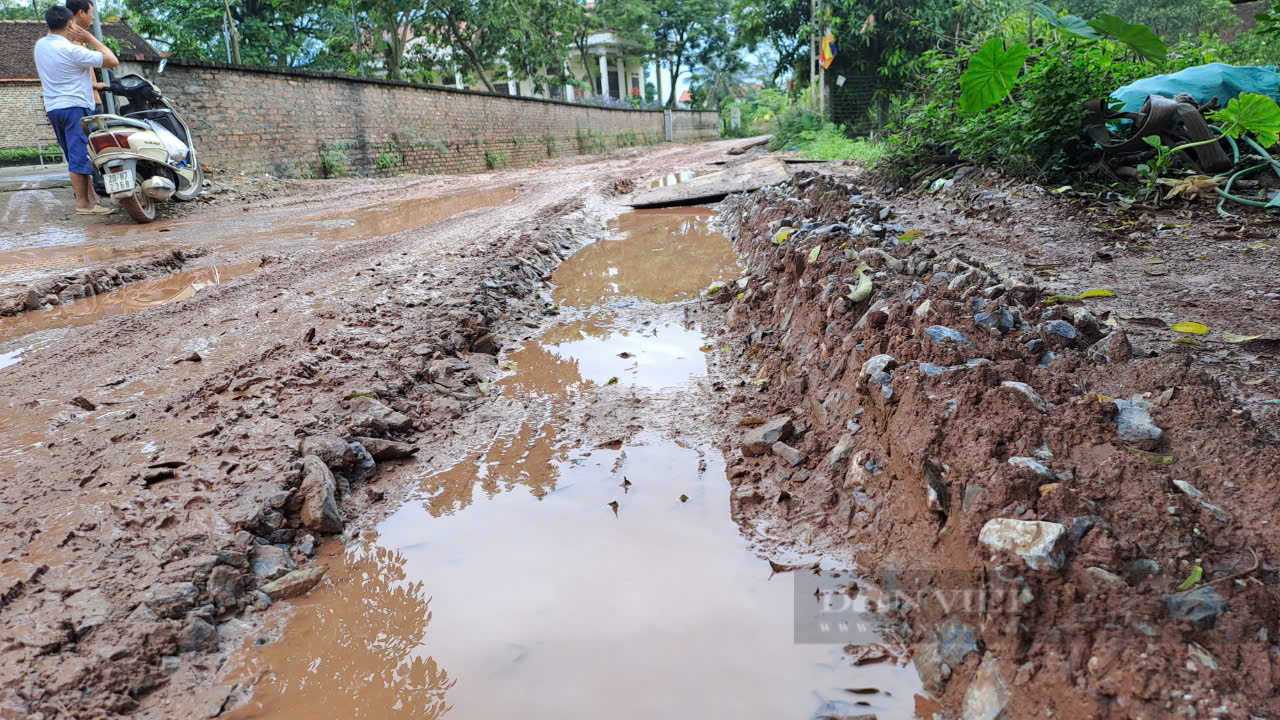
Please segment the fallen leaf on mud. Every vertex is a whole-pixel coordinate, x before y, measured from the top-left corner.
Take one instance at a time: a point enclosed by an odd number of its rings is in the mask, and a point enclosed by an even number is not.
[[[750,381],[750,384],[758,386],[763,386],[769,383],[769,378],[761,378]]]
[[[1101,297],[1115,297],[1115,292],[1106,289],[1094,288],[1085,291],[1077,295],[1061,294],[1054,295],[1047,298],[1043,301],[1045,305],[1050,305],[1061,302],[1080,302],[1086,299]]]
[[[740,427],[751,427],[765,424],[767,421],[761,418],[753,417],[745,417],[738,421],[737,425]]]
[[[1204,175],[1194,175],[1182,179],[1164,178],[1158,178],[1157,183],[1171,187],[1164,199],[1170,199],[1174,197],[1183,197],[1187,199],[1193,199],[1211,194],[1223,178]]]
[[[346,395],[344,399],[349,400],[362,397],[369,398],[374,398],[373,394],[369,393],[353,393],[353,394]]]
[[[1256,378],[1258,379],[1246,380],[1242,381],[1242,385],[1253,386],[1259,385],[1265,382],[1266,378]]]
[[[617,501],[611,501],[608,505],[613,511],[616,517],[618,516],[619,504]]]
[[[1228,332],[1224,332],[1223,335],[1224,340],[1229,343],[1243,343],[1259,339],[1263,337],[1261,334],[1248,336]]]
[[[1052,493],[1060,487],[1061,483],[1049,483],[1038,487],[1041,497],[1045,497]]]
[[[1186,337],[1181,337],[1173,340],[1174,343],[1191,345],[1195,346],[1199,346],[1201,343],[1194,338]]]
[[[714,347],[710,344],[699,347],[700,352],[708,353],[712,351]]]
[[[619,378],[616,376],[610,378],[606,384],[609,385],[617,384],[619,382]]]
[[[809,252],[807,260],[808,264],[816,262],[822,250],[822,245],[820,244],[814,246]]]
[[[1263,401],[1263,404],[1274,405],[1280,405],[1280,399],[1270,399]]]
[[[316,330],[313,326],[312,328],[308,329],[304,335],[304,343],[310,344],[314,339],[316,335]]]
[[[1097,399],[1100,404],[1105,404],[1115,402],[1113,397],[1101,394],[1096,394]]]
[[[1153,265],[1166,263],[1164,259],[1157,257],[1156,258],[1152,258],[1147,261],[1147,264],[1151,264]]]
[[[687,502],[688,498],[687,494],[682,494],[680,497],[680,501],[683,503]]]
[[[918,229],[913,229],[906,232],[898,238],[899,243],[909,244],[917,240],[922,236],[922,232]]]
[[[1163,465],[1169,465],[1177,462],[1178,458],[1174,455],[1164,455],[1142,450],[1136,447],[1126,446],[1127,451],[1150,458],[1158,464]]]
[[[1184,322],[1173,325],[1170,329],[1177,332],[1199,335],[1206,335],[1210,332],[1210,328],[1206,325],[1196,322]]]
[[[857,303],[862,301],[869,297],[873,288],[873,284],[870,272],[870,267],[866,262],[861,262],[855,270],[855,275],[857,279],[856,285],[849,285],[850,292],[848,297],[852,302]]]
[[[1184,591],[1189,589],[1203,580],[1203,568],[1199,565],[1194,566],[1189,575],[1177,588],[1178,591]]]
[[[1066,185],[1053,189],[1054,194],[1061,194],[1069,191],[1074,188],[1070,185]]]
[[[794,228],[787,227],[783,227],[775,234],[774,243],[779,245],[785,243],[794,231]]]

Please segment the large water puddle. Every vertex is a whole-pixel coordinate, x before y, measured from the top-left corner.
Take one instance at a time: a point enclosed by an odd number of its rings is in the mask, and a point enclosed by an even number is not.
[[[359,207],[348,211],[324,213],[301,219],[269,215],[223,218],[214,223],[204,220],[163,220],[147,225],[132,224],[120,219],[87,221],[76,218],[61,222],[68,211],[49,191],[21,191],[13,194],[6,216],[14,218],[0,237],[0,282],[21,282],[59,268],[69,271],[101,263],[123,263],[181,246],[186,239],[197,240],[201,245],[230,250],[279,242],[288,239],[307,239],[327,245],[384,236],[429,225],[466,212],[510,202],[519,192],[513,185],[425,198],[415,198]],[[211,229],[216,239],[208,243]]]
[[[554,296],[557,301],[570,306],[585,307],[624,298],[638,298],[663,303],[697,297],[699,292],[712,284],[737,274],[737,258],[725,237],[709,229],[715,213],[705,208],[674,208],[628,212],[610,223],[611,235],[578,251],[554,273],[553,282],[557,287]]]
[[[202,290],[253,272],[261,266],[256,262],[219,266],[182,271],[161,277],[127,284],[107,292],[62,305],[0,318],[0,369],[19,362],[23,355],[60,338],[67,329],[91,324],[105,317],[136,312],[189,299]]]
[[[599,443],[599,434],[629,435],[624,428],[594,427],[586,434],[565,419],[567,409],[601,388],[622,384],[630,394],[676,402],[706,370],[707,338],[674,307],[654,304],[688,298],[713,281],[734,278],[739,271],[726,239],[708,228],[710,210],[630,213],[613,222],[614,236],[580,250],[552,275],[564,318],[500,360],[508,372],[497,391],[529,410],[517,430],[498,436],[481,454],[422,480],[407,502],[346,547],[334,541],[319,553],[330,569],[324,584],[300,601],[281,637],[247,649],[228,673],[229,681],[257,682],[253,700],[231,713],[232,718],[595,718],[720,717],[772,719],[880,714],[880,718],[913,716],[920,682],[893,662],[855,668],[840,644],[795,643],[796,590],[792,573],[778,574],[755,553],[732,520],[724,456],[708,442],[675,434],[664,412],[636,402],[640,433],[625,442]]]

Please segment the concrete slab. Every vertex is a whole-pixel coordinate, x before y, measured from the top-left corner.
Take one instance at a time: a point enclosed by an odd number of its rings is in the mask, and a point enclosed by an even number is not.
[[[23,190],[48,189],[71,186],[66,163],[53,164],[20,166],[0,168],[0,192],[11,192]]]
[[[627,204],[636,208],[667,207],[715,202],[732,193],[747,192],[789,180],[790,173],[782,162],[772,157],[763,157],[696,178],[684,183],[657,188],[636,194]]]

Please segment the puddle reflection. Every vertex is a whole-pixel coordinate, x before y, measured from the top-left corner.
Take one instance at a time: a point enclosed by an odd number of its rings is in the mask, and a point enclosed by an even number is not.
[[[630,211],[610,223],[611,235],[576,252],[554,272],[552,281],[556,286],[554,300],[569,306],[586,307],[626,297],[639,298],[661,303],[697,297],[699,292],[715,282],[735,278],[740,272],[736,256],[726,237],[710,228],[709,223],[716,213],[705,207]]]

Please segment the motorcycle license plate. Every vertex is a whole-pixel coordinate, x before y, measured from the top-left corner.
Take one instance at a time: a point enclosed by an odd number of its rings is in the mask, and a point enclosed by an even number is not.
[[[135,178],[134,171],[128,168],[124,168],[117,172],[108,172],[103,175],[104,184],[108,194],[114,194],[133,191],[135,186]]]

